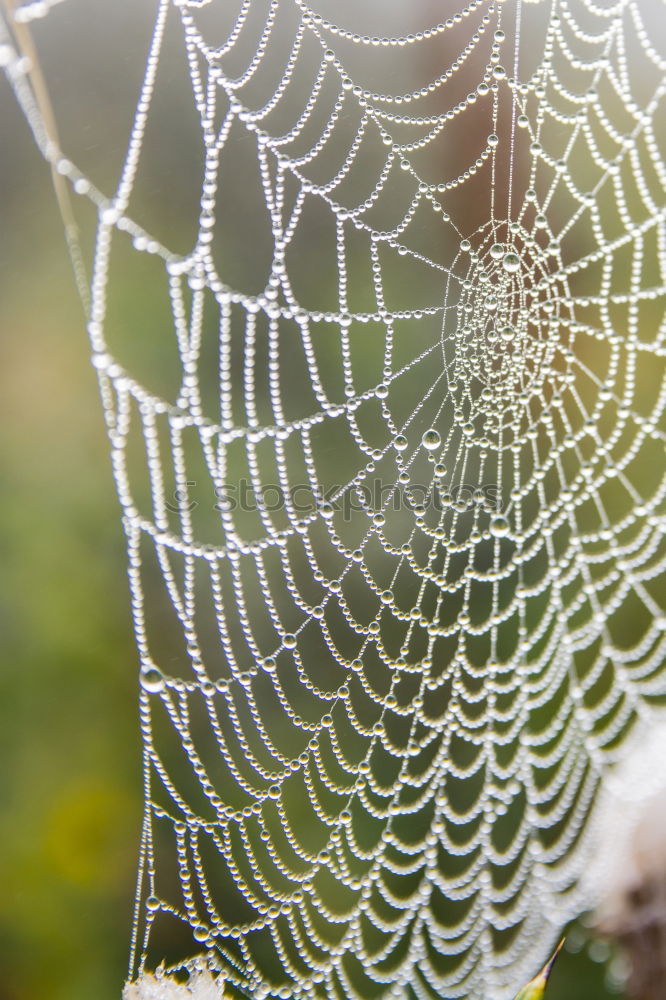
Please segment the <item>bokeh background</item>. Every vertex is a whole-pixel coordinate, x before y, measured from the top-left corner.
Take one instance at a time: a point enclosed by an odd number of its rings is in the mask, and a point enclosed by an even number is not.
[[[3,145],[0,161],[0,365],[4,385],[0,403],[0,530],[2,669],[0,676],[0,959],[0,1000],[99,1000],[119,996],[126,969],[142,806],[137,667],[131,631],[123,539],[94,372],[89,363],[88,345],[49,175],[6,82],[0,82],[0,123]],[[33,31],[53,98],[64,150],[109,195],[116,185],[141,79],[156,4],[151,0],[68,0]],[[568,944],[553,974],[548,1000],[597,1000],[621,996],[622,958],[592,936],[582,921],[570,930]],[[179,135],[180,121],[190,124],[174,105],[160,110],[157,125],[163,137],[161,170],[164,187],[186,188],[191,155]],[[167,213],[173,232],[185,227],[189,214],[186,202],[167,200],[157,181],[143,193],[149,211]],[[151,293],[134,280],[124,293],[138,314],[152,309]],[[94,220],[85,205],[77,203],[85,249],[91,247]]]

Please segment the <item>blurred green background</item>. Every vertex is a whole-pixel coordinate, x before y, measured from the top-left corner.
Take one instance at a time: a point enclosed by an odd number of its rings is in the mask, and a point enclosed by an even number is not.
[[[140,756],[137,710],[137,663],[131,631],[123,540],[94,373],[88,360],[88,345],[47,167],[40,158],[7,84],[0,86],[0,120],[5,140],[0,168],[0,363],[4,385],[1,401],[1,619],[4,659],[0,680],[1,793],[0,798],[0,932],[2,967],[0,1000],[100,1000],[118,996],[125,976],[141,817]],[[69,135],[79,140],[74,160],[93,175],[106,194],[112,191],[124,150],[155,4],[137,4],[128,30],[129,3],[97,3],[69,3],[36,32],[48,79],[57,92],[56,110],[65,118],[63,145],[69,155]],[[599,1000],[620,994],[622,963],[580,926],[574,927],[553,976],[548,1000]],[[169,171],[187,173],[177,151],[178,114],[161,119]],[[90,28],[104,6],[105,32]],[[136,311],[149,308],[134,287]],[[170,203],[171,224],[178,230],[177,210]],[[73,40],[86,39],[71,59]]]
[[[0,813],[0,934],[3,968],[0,996],[11,998],[117,996],[124,973],[141,810],[136,667],[126,589],[124,546],[94,375],[88,363],[85,334],[48,175],[2,88],[3,133],[12,135],[12,154],[22,175],[9,205],[3,198],[3,238],[0,244],[0,364],[3,372],[1,460],[2,467],[1,606],[4,663],[0,677],[0,738],[2,746]]]

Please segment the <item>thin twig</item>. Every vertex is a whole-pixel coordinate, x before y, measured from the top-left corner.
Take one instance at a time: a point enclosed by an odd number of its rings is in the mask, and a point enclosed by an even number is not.
[[[36,106],[39,112],[47,139],[52,148],[60,150],[60,142],[53,108],[32,35],[27,25],[15,19],[16,0],[2,0],[8,16],[12,32],[21,55],[27,60],[28,66],[27,72],[31,84]],[[89,312],[89,294],[85,266],[81,250],[79,229],[75,217],[67,183],[64,178],[58,171],[52,157],[47,157],[59,211],[62,219],[65,235],[79,293],[87,316]]]

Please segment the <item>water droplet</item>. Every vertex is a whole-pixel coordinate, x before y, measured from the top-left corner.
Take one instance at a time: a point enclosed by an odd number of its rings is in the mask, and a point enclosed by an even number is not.
[[[446,475],[447,471],[447,466],[443,463],[437,463],[434,468],[434,473],[437,478],[442,478]]]
[[[504,256],[503,262],[503,266],[506,271],[510,273],[514,273],[520,269],[520,258],[516,253],[510,252]]]
[[[423,446],[428,450],[432,451],[438,448],[442,442],[439,434],[434,428],[430,428],[423,434],[422,441]]]
[[[165,682],[163,674],[157,668],[150,666],[142,670],[140,676],[141,685],[148,693],[159,693],[165,688]]]
[[[505,326],[499,332],[502,339],[507,342],[511,341],[516,335],[516,331],[510,326]]]
[[[471,246],[470,241],[466,239],[463,239],[460,244],[460,248],[463,252],[467,252],[470,250]]]
[[[398,435],[394,440],[393,444],[397,451],[403,451],[407,448],[408,444],[407,438],[403,435]]]
[[[103,224],[108,225],[114,225],[118,222],[120,215],[118,211],[114,207],[110,206],[103,209],[100,214],[100,219]]]
[[[107,369],[111,361],[111,358],[109,354],[105,352],[97,352],[92,355],[92,365],[100,370]]]
[[[491,536],[498,538],[504,537],[508,535],[510,530],[510,526],[508,520],[502,516],[496,516],[491,519],[489,528]]]
[[[504,247],[500,243],[496,243],[491,246],[489,252],[490,256],[493,260],[497,260],[501,259],[504,254]]]

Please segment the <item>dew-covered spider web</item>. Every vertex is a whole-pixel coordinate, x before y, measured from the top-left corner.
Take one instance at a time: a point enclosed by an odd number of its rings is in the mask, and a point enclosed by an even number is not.
[[[204,953],[233,990],[256,997],[507,997],[528,978],[566,921],[586,903],[579,884],[589,857],[589,816],[609,768],[666,697],[664,357],[666,7],[654,0],[527,0],[359,4],[294,0],[159,0],[134,122],[115,195],[103,194],[59,146],[10,17],[2,60],[46,158],[98,216],[90,289],[89,329],[127,537],[132,603],[141,670],[141,725],[145,754],[145,810],[130,977],[165,960],[169,971]],[[191,154],[185,195],[149,200],[173,142]],[[51,1],[20,6],[13,17],[43,31],[76,5]]]

